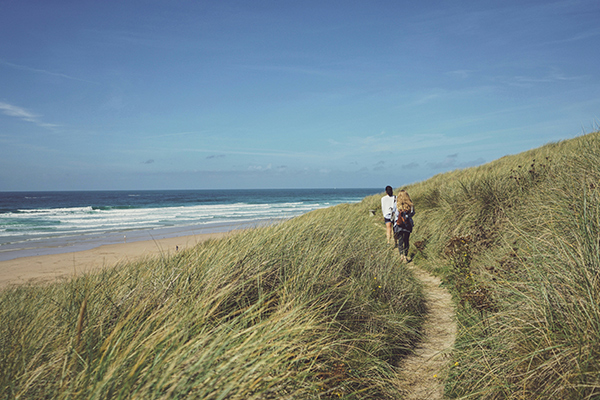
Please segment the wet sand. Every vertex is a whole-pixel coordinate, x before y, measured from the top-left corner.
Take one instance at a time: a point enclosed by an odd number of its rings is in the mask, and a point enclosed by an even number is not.
[[[54,280],[67,278],[81,274],[115,266],[119,262],[131,261],[141,257],[163,254],[174,254],[179,248],[179,251],[211,238],[218,238],[228,235],[228,232],[219,232],[217,233],[208,233],[185,236],[135,242],[103,245],[92,249],[66,253],[24,257],[0,262],[0,288],[15,285],[33,283],[33,284],[50,282]]]

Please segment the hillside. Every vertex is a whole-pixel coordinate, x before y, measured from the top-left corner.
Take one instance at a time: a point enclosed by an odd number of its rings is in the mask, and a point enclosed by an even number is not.
[[[446,388],[447,396],[483,399],[528,399],[537,398],[584,399],[600,397],[600,132],[549,145],[513,156],[508,156],[482,166],[439,175],[407,188],[419,211],[415,219],[418,228],[413,239],[417,253],[416,262],[441,277],[452,292],[457,304],[459,332]]]
[[[359,399],[397,399],[403,395],[396,382],[407,358],[423,338],[423,322],[427,313],[422,285],[411,269],[422,268],[439,277],[456,302],[458,329],[454,352],[447,358],[447,371],[439,376],[448,398],[504,399],[588,399],[600,397],[600,132],[499,159],[483,166],[443,174],[407,187],[417,209],[411,251],[415,261],[410,265],[400,264],[397,251],[385,244],[385,233],[378,213],[372,217],[368,211],[379,208],[381,194],[366,198],[360,203],[314,211],[281,224],[236,233],[176,254],[119,265],[99,273],[45,286],[17,286],[0,291],[0,398],[145,399],[189,398],[208,399]]]
[[[396,368],[418,340],[424,313],[424,302],[420,283],[407,268],[398,265],[398,255],[384,242],[382,227],[370,214],[365,202],[315,211],[278,225],[239,232],[219,240],[203,242],[190,250],[117,266],[65,282],[42,286],[18,286],[0,291],[0,399],[30,399],[134,399],[195,398],[200,399],[347,398],[395,399],[401,394],[394,382]]]

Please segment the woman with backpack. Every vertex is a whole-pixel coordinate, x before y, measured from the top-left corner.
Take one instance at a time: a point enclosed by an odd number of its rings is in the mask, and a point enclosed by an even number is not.
[[[396,209],[396,196],[393,195],[393,188],[390,186],[386,186],[385,190],[387,194],[381,198],[381,208],[386,226],[387,243],[390,244],[392,235],[392,223]]]
[[[394,236],[398,241],[398,246],[402,263],[412,261],[408,258],[409,242],[410,234],[412,231],[414,224],[412,218],[415,214],[414,205],[409,195],[405,190],[401,190],[397,195],[396,204],[397,208],[395,214],[396,218],[396,222],[394,226]]]

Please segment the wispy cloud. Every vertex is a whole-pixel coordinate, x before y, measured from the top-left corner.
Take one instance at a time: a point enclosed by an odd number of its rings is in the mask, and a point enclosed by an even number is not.
[[[18,118],[24,121],[33,123],[41,127],[48,128],[54,128],[58,126],[58,125],[46,123],[39,120],[39,116],[38,116],[23,108],[6,103],[0,101],[0,111],[5,115],[13,117]]]
[[[171,137],[181,136],[194,135],[199,135],[204,134],[207,132],[199,131],[187,131],[183,132],[167,133],[161,134],[144,136],[147,138],[152,138]]]
[[[462,162],[458,162],[458,153],[447,155],[446,158],[440,161],[427,163],[430,168],[438,170],[443,169],[465,168],[480,165],[486,162],[482,157],[473,160]]]
[[[132,155],[149,152],[163,152],[168,151],[174,154],[193,153],[210,153],[202,158],[208,160],[212,160],[228,158],[235,159],[240,158],[236,156],[252,156],[282,158],[289,160],[293,159],[298,160],[310,160],[312,161],[321,159],[328,160],[331,156],[327,153],[294,152],[285,150],[255,149],[249,148],[244,150],[212,148],[199,148],[189,147],[185,148],[179,147],[168,148],[162,147],[149,147],[143,149],[139,148],[120,148],[115,150],[116,153]]]
[[[568,43],[595,38],[596,36],[600,36],[600,28],[595,28],[589,30],[580,32],[567,38],[559,40],[548,42],[550,44],[557,44]]]
[[[421,95],[414,101],[415,106],[416,105],[422,105],[434,100],[438,99],[445,95],[445,92],[441,91],[440,91],[436,93],[432,93]]]
[[[86,79],[75,77],[61,73],[25,66],[12,63],[2,60],[0,60],[0,65],[7,66],[16,69],[37,73],[45,74],[63,78],[73,80],[90,83],[98,84],[98,82],[91,81]]]
[[[373,166],[373,170],[376,171],[380,171],[385,169],[386,165],[385,166],[386,162],[384,161],[379,161]]]
[[[22,108],[5,103],[0,103],[0,110],[2,110],[3,114],[10,116],[19,118],[29,122],[35,122],[37,116]]]
[[[267,73],[280,72],[285,73],[306,75],[325,76],[337,76],[336,71],[339,75],[339,71],[331,70],[324,68],[320,69],[316,67],[297,66],[291,65],[240,65],[239,68],[246,70],[263,72]]]
[[[261,165],[252,165],[248,166],[248,170],[251,171],[268,171],[272,169],[272,163],[271,165],[270,163],[265,166]]]
[[[470,77],[473,73],[474,71],[472,70],[462,69],[460,70],[455,70],[446,72],[446,75],[457,78],[462,79],[466,79]]]
[[[490,96],[496,90],[496,86],[484,84],[486,85],[465,86],[457,89],[449,89],[441,87],[434,87],[417,91],[411,95],[412,97],[395,107],[399,109],[404,109],[407,107],[420,107],[428,104],[432,102],[436,102],[441,105],[445,102],[463,101],[472,99],[478,96]],[[470,78],[473,71],[461,70],[463,71],[450,71],[445,74],[456,79],[466,80]]]
[[[415,162],[410,162],[412,163],[402,165],[402,168],[405,169],[414,169],[419,167],[419,164]]]
[[[512,80],[514,85],[529,85],[537,83],[553,83],[563,81],[573,81],[580,80],[584,77],[578,76],[568,76],[563,73],[554,67],[552,70],[545,74],[537,77],[527,76],[515,76]]]
[[[297,152],[273,149],[254,149],[250,148],[243,150],[239,150],[231,149],[223,150],[196,148],[185,148],[178,151],[185,152],[216,153],[220,153],[224,156],[231,155],[265,156],[269,156],[291,158],[298,158],[302,159],[306,158],[311,159],[317,157],[315,154],[303,152]]]
[[[466,145],[484,140],[488,137],[478,133],[475,135],[466,135],[461,137],[451,136],[439,132],[412,134],[406,133],[407,134],[388,135],[383,132],[380,134],[362,137],[347,137],[344,142],[338,142],[334,145],[332,141],[328,142],[335,148],[333,153],[328,153],[330,158],[335,156],[342,157],[379,153],[388,154],[392,153],[397,154],[407,154],[419,150],[444,147],[452,147],[460,145]]]
[[[447,156],[444,160],[439,161],[430,163],[428,163],[429,167],[433,169],[442,169],[446,168],[455,167],[456,165],[456,161],[458,157],[458,154],[452,154]]]

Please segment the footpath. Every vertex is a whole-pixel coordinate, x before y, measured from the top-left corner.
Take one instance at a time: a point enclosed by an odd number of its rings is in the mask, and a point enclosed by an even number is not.
[[[442,288],[440,279],[408,263],[417,278],[423,282],[428,314],[424,323],[423,340],[416,348],[414,354],[406,358],[401,368],[401,373],[398,379],[398,384],[404,393],[406,399],[415,400],[437,400],[443,398],[444,385],[443,380],[448,367],[449,359],[456,335],[455,313],[450,293],[446,289]]]

